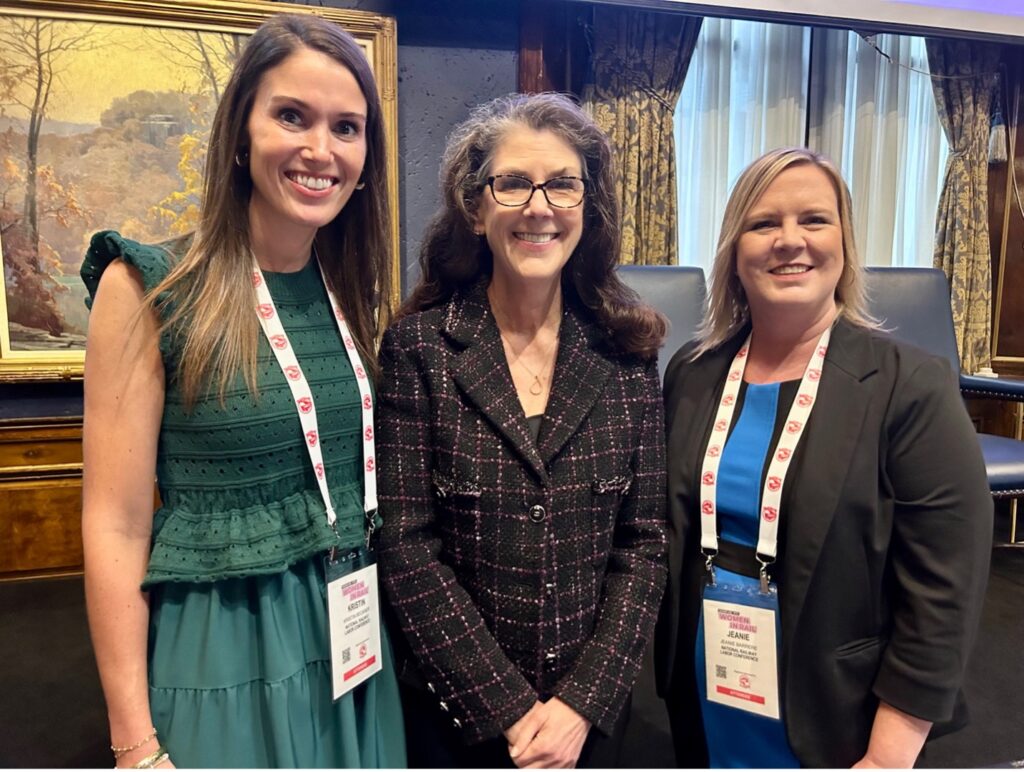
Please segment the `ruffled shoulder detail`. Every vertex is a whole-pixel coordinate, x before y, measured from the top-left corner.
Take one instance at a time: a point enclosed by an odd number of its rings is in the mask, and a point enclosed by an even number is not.
[[[99,231],[92,237],[80,270],[80,275],[88,293],[84,304],[91,309],[103,273],[115,259],[119,259],[139,270],[142,277],[144,290],[149,293],[168,275],[175,257],[181,253],[182,245],[188,243],[181,240],[149,245],[125,238],[115,230]],[[166,366],[171,367],[173,362],[173,344],[171,332],[165,329],[161,335],[159,345]],[[166,305],[161,305],[161,313],[165,320],[172,309]],[[157,297],[158,303],[168,300],[169,293],[163,292]]]
[[[162,582],[210,582],[229,578],[279,573],[297,562],[334,547],[344,550],[358,547],[364,540],[361,488],[358,484],[330,491],[337,514],[336,531],[328,525],[323,502],[317,490],[302,490],[276,502],[240,507],[224,507],[218,511],[196,511],[190,506],[163,507],[154,516],[154,541],[143,589]]]
[[[115,259],[120,259],[139,270],[142,276],[145,291],[149,292],[167,276],[171,267],[173,253],[171,249],[173,242],[157,245],[147,245],[126,238],[116,231],[110,230],[97,232],[92,238],[79,272],[89,294],[84,303],[91,308],[102,274]]]

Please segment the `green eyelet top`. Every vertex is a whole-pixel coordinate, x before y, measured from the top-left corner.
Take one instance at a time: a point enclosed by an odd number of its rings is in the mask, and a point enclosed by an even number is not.
[[[259,401],[254,402],[240,374],[226,394],[223,408],[216,394],[198,401],[187,413],[175,379],[176,355],[172,334],[164,333],[160,344],[166,375],[166,392],[158,446],[156,474],[162,506],[154,515],[152,552],[143,588],[167,581],[206,582],[232,577],[274,574],[303,559],[334,546],[345,549],[362,544],[364,529],[360,398],[355,378],[337,330],[325,289],[314,260],[301,270],[290,274],[265,273],[267,284],[315,399],[321,445],[340,540],[329,526],[289,387],[265,338],[260,336],[258,358]],[[104,269],[117,257],[141,271],[145,290],[151,290],[169,271],[173,255],[162,247],[139,244],[110,231],[95,234],[81,268],[90,307]]]

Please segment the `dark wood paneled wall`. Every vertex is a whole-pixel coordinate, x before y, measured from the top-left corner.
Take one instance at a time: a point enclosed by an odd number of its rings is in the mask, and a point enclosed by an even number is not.
[[[993,369],[1002,374],[1024,375],[1024,215],[1021,210],[1024,205],[1024,46],[1005,45],[1004,49],[1002,88],[1003,110],[1007,126],[1006,133],[1008,161],[990,164],[989,187],[993,288]]]
[[[520,0],[520,31],[518,77],[518,90],[524,93],[535,93],[543,91],[555,91],[581,95],[589,67],[589,49],[586,29],[593,13],[588,3],[571,3],[564,0]]]
[[[565,89],[566,43],[564,35],[567,11],[564,2],[546,2],[542,0],[523,0],[520,7],[520,34],[518,76],[519,92],[530,93]]]

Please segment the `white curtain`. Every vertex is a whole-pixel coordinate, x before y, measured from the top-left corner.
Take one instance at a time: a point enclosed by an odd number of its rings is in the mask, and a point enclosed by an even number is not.
[[[831,157],[840,167],[851,188],[858,248],[867,264],[931,266],[935,214],[948,147],[934,105],[923,38],[879,34],[875,42],[892,59],[891,63],[852,31],[813,29],[806,27],[706,18],[676,112],[680,262],[710,268],[727,197],[735,178],[755,157],[777,146],[806,145]]]
[[[736,177],[752,160],[769,149],[784,145],[803,145],[805,135],[810,28],[706,17],[676,110],[676,137],[680,263],[701,266],[709,272],[728,194]]]
[[[934,221],[948,149],[935,107],[923,38],[883,34],[873,37],[874,46],[851,31],[817,29],[813,32],[808,145],[832,158],[838,164],[852,191],[856,240],[865,263],[879,265],[932,266]]]

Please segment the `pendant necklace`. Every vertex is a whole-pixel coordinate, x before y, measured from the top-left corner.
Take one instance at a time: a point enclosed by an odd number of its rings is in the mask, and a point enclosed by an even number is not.
[[[543,385],[539,375],[531,370],[526,364],[519,359],[516,360],[534,379],[528,390],[531,395],[536,396],[540,396],[543,391]]]
[[[540,396],[543,392],[543,383],[539,374],[535,372],[521,359],[521,354],[514,360],[534,379],[528,389],[529,393],[534,396]],[[508,353],[513,353],[513,349],[499,328],[499,334]],[[550,349],[546,353],[545,358],[551,354],[551,352],[557,344],[557,333],[555,342]]]

